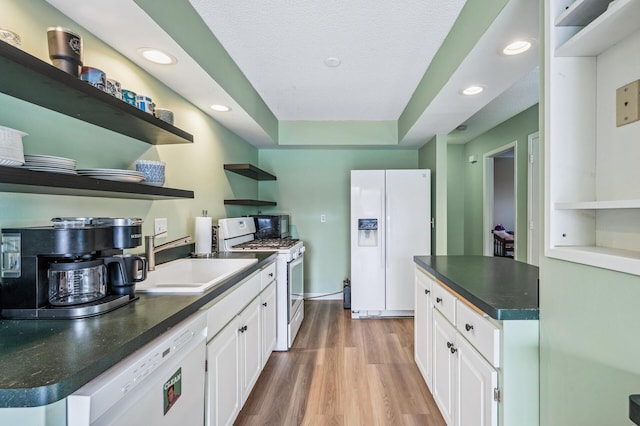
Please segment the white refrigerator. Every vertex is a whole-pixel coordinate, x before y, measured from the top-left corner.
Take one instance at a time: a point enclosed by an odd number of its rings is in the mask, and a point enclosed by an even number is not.
[[[412,316],[414,309],[414,255],[431,255],[430,170],[351,170],[351,218],[350,222],[351,258],[351,309],[353,318],[377,316]]]

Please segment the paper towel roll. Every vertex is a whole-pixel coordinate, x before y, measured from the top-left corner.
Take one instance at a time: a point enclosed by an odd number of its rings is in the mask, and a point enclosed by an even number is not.
[[[196,217],[195,228],[195,254],[209,254],[213,251],[211,249],[212,243],[212,217]]]

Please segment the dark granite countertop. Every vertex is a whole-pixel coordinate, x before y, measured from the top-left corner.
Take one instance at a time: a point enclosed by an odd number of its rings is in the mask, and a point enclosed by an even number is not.
[[[534,266],[507,258],[482,256],[415,256],[414,260],[416,264],[435,276],[439,280],[491,317],[498,320],[535,320],[539,318],[538,268]]]
[[[276,258],[276,252],[254,252],[250,253],[220,253],[219,257],[241,257],[258,258],[258,263],[235,275],[202,294],[178,295],[161,295],[139,294],[138,300],[103,315],[83,319],[63,320],[0,320],[0,408],[42,406],[61,400],[85,384],[176,325],[254,272]]]
[[[629,396],[629,418],[635,425],[640,425],[640,394],[633,394]]]

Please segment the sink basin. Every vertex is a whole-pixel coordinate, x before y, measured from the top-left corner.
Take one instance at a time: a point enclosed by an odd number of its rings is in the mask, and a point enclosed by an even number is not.
[[[249,266],[257,263],[258,259],[196,259],[189,258],[177,260],[156,266],[155,271],[148,272],[147,279],[142,282],[136,284],[136,292],[159,293],[198,293],[203,292],[220,282]]]

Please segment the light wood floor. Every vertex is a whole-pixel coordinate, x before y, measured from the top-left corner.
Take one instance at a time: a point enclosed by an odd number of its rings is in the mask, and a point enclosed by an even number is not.
[[[341,301],[306,301],[305,306],[305,320],[290,352],[274,352],[247,401],[235,424],[240,425],[411,425],[444,426],[444,422],[414,362],[413,318],[391,319],[366,319],[352,320],[348,310],[344,310]]]

